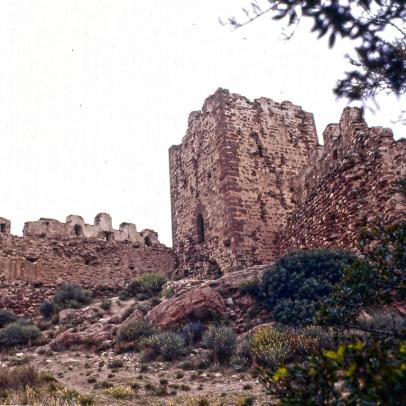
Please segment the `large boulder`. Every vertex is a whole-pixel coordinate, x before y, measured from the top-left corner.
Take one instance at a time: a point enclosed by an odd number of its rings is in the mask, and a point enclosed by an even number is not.
[[[180,324],[189,318],[193,317],[201,319],[209,318],[215,316],[224,316],[226,312],[226,308],[222,296],[209,287],[193,289],[186,293],[163,302],[148,312],[146,317],[154,326],[164,328]]]
[[[111,331],[102,330],[86,332],[76,332],[72,329],[68,329],[56,336],[49,344],[50,348],[55,351],[65,351],[74,348],[84,347],[86,348],[93,347],[97,348],[102,344],[111,339]]]

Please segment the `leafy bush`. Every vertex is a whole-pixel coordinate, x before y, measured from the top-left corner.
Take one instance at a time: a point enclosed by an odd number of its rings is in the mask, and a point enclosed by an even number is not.
[[[261,288],[265,304],[271,309],[275,320],[287,324],[314,324],[317,312],[342,278],[344,268],[349,266],[356,261],[356,255],[349,253],[332,250],[321,249],[310,251],[301,251],[286,255],[264,273]]]
[[[334,351],[325,351],[320,355],[308,357],[305,361],[281,367],[274,373],[265,373],[265,378],[269,391],[282,401],[282,405],[331,405],[340,404],[369,405],[398,405],[405,404],[406,398],[404,383],[406,379],[406,343],[401,344],[392,342],[369,341],[365,343],[357,342],[342,344]]]
[[[334,344],[334,339],[332,333],[319,327],[308,327],[300,329],[281,327],[265,326],[257,329],[253,334],[251,338],[251,343],[252,351],[257,361],[261,364],[272,369],[299,356],[318,352],[322,349],[332,348]]]
[[[51,302],[46,301],[42,303],[39,308],[40,312],[45,319],[50,319],[58,310],[57,306],[52,302]]]
[[[155,330],[146,320],[143,319],[131,322],[121,328],[118,333],[118,341],[130,342],[142,339],[143,338],[151,336],[155,333]]]
[[[73,284],[67,283],[63,283],[58,289],[54,296],[53,301],[59,308],[79,308],[86,305],[90,303],[91,299],[91,292],[87,291],[80,287]]]
[[[343,279],[329,299],[323,305],[318,315],[318,320],[325,323],[340,324],[354,320],[359,312],[360,308],[373,304],[384,304],[396,300],[403,302],[406,298],[406,280],[405,276],[406,262],[405,248],[406,244],[406,222],[385,227],[378,223],[361,230],[359,244],[360,249],[365,259],[357,261],[345,270]]]
[[[17,321],[9,324],[0,330],[0,346],[8,347],[27,344],[36,340],[42,335],[38,327],[23,321]]]
[[[17,317],[13,312],[6,309],[0,309],[0,328],[1,328],[8,324],[16,321],[17,319]]]
[[[230,359],[234,352],[236,347],[236,336],[234,332],[231,328],[224,326],[219,326],[211,325],[206,331],[203,336],[202,343],[204,347],[210,349],[212,352],[212,357],[221,363],[226,362]]]
[[[146,298],[150,297],[157,294],[161,292],[163,286],[166,282],[166,278],[158,273],[147,273],[137,278],[130,282],[128,286],[124,290],[120,292],[120,299],[126,299],[140,295]]]
[[[101,309],[106,310],[104,311],[110,310],[112,306],[112,302],[111,299],[104,299],[101,303],[100,305]]]
[[[168,361],[176,359],[186,354],[185,342],[183,338],[180,334],[172,332],[162,332],[153,335],[143,340],[143,345],[145,354],[149,358],[154,358],[160,355],[164,360]]]
[[[185,344],[191,346],[196,343],[200,341],[202,337],[204,329],[204,324],[199,321],[195,321],[197,322],[190,322],[184,325],[181,330],[180,334],[181,334],[184,340]]]

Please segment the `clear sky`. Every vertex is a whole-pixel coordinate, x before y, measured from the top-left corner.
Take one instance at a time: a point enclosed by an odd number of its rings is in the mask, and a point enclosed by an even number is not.
[[[331,89],[347,67],[342,56],[351,49],[344,43],[329,51],[325,40],[316,40],[304,22],[290,41],[282,41],[282,25],[271,22],[267,16],[235,32],[218,24],[218,18],[240,13],[240,8],[251,1],[241,0],[0,0],[0,215],[12,220],[12,233],[20,235],[24,222],[46,216],[63,221],[68,214],[80,214],[90,224],[98,211],[111,213],[115,228],[123,221],[136,223],[138,230],[152,228],[158,231],[161,241],[171,246],[168,147],[179,142],[185,133],[189,111],[200,109],[206,97],[222,86],[251,99],[266,96],[279,102],[289,100],[314,113],[319,136],[327,124],[339,120],[345,101],[336,101]],[[398,139],[405,127],[390,124],[399,114],[401,102],[392,97],[380,97],[380,111],[375,114],[367,113],[369,125],[392,126]]]

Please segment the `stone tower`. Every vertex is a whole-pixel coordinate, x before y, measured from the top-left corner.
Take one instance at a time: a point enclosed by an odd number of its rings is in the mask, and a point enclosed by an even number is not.
[[[276,236],[285,225],[294,208],[292,180],[304,168],[310,165],[313,155],[318,146],[316,131],[312,114],[289,102],[277,103],[265,97],[252,101],[223,89],[219,89],[206,100],[201,111],[191,113],[187,132],[180,145],[172,146],[169,151],[173,242],[179,261],[179,269],[190,275],[231,271],[257,264],[269,263],[277,257]]]

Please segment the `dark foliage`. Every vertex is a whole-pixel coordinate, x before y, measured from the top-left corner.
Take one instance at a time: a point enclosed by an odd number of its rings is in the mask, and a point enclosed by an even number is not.
[[[13,312],[6,309],[0,309],[0,328],[4,327],[4,326],[17,320],[17,317]]]
[[[147,299],[161,292],[163,286],[166,282],[166,278],[158,273],[147,273],[131,281],[125,289],[121,291],[119,295],[120,299],[124,300],[133,297],[138,297],[143,299]]]
[[[355,57],[348,57],[354,69],[346,73],[344,78],[340,80],[333,91],[339,96],[344,96],[352,100],[357,100],[372,96],[383,90],[388,90],[397,95],[404,94],[406,87],[406,33],[404,27],[404,22],[406,18],[406,4],[404,0],[315,0],[268,0],[268,6],[264,8],[259,6],[256,1],[251,3],[251,10],[244,9],[247,19],[242,22],[233,17],[229,19],[229,23],[235,27],[240,27],[268,13],[275,19],[285,19],[288,25],[295,25],[302,18],[310,18],[313,22],[312,31],[316,33],[318,38],[328,35],[329,46],[333,47],[338,37],[355,40]]]
[[[265,305],[270,308],[276,320],[286,324],[297,324],[302,325],[314,323],[316,314],[323,303],[341,280],[344,268],[349,266],[356,261],[356,256],[350,253],[332,250],[321,249],[310,251],[301,251],[286,255],[264,273],[262,284],[262,295]]]
[[[90,303],[91,299],[91,294],[89,291],[85,290],[79,286],[73,284],[67,283],[63,283],[58,289],[52,301],[60,308],[79,308],[86,305]]]
[[[357,341],[347,344],[342,344],[334,351],[325,351],[319,355],[309,357],[303,362],[288,365],[280,368],[274,373],[265,373],[265,381],[271,393],[281,400],[282,405],[394,405],[406,404],[406,392],[404,384],[406,377],[406,343],[375,341],[369,340],[365,343]]]
[[[199,321],[195,321],[197,322],[190,322],[184,325],[181,330],[180,333],[182,336],[186,344],[190,346],[200,341],[202,337],[205,328],[204,324]]]
[[[9,324],[0,330],[0,347],[9,347],[28,344],[34,342],[41,336],[41,333],[37,326],[25,321],[21,320]]]
[[[40,312],[45,319],[49,319],[56,313],[58,309],[55,303],[46,301],[42,303],[39,308]]]

